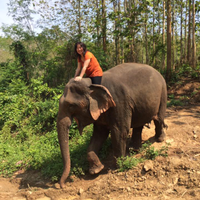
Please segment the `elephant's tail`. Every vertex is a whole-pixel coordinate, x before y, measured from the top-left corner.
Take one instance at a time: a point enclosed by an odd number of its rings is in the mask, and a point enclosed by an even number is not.
[[[168,129],[168,125],[163,121],[163,128],[166,128],[166,131]]]

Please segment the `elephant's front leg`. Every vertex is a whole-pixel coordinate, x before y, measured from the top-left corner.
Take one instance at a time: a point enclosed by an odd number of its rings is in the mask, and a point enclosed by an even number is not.
[[[90,174],[96,174],[100,172],[104,167],[104,166],[100,161],[97,155],[104,142],[107,138],[110,130],[103,126],[97,125],[94,124],[93,136],[92,136],[88,149],[87,159],[89,162],[89,170]]]

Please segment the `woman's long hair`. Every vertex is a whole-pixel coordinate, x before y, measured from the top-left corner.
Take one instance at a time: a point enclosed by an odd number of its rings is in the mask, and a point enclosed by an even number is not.
[[[77,42],[75,45],[75,50],[74,48],[75,52],[75,53],[77,57],[77,58],[81,59],[81,55],[77,53],[77,45],[80,45],[83,49],[83,55],[84,57],[87,51],[87,48],[85,44],[81,42]]]

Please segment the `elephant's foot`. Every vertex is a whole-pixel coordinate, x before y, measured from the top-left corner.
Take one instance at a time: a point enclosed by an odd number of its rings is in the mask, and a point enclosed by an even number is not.
[[[98,174],[104,167],[104,165],[100,163],[98,166],[94,166],[90,167],[89,172],[89,173],[93,175],[94,174]]]
[[[90,151],[92,152],[88,152],[87,160],[89,161],[89,165],[90,165],[89,169],[89,173],[92,174],[98,174],[104,167],[104,166],[100,161],[98,157],[95,153],[96,152]]]
[[[135,143],[131,142],[129,145],[129,151],[133,151],[138,152],[142,145],[141,142]]]
[[[161,132],[163,133],[159,135],[155,135],[155,138],[157,142],[163,142],[165,140],[166,134],[165,135],[164,131]]]

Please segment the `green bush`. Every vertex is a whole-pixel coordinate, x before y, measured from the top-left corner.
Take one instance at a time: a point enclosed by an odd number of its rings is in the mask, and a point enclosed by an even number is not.
[[[175,98],[174,94],[170,95],[169,95],[168,99],[169,99],[167,103],[167,107],[174,106],[183,106],[183,101],[182,103],[181,99],[175,99]]]
[[[161,149],[157,150],[155,150],[155,148],[151,146],[151,144],[152,143],[148,142],[143,144],[141,149],[140,150],[141,154],[143,155],[145,159],[150,160],[154,160],[157,156],[161,156],[166,157],[168,156],[167,151],[168,153],[168,148],[170,144],[168,143],[167,142],[166,146],[162,146]]]
[[[146,142],[148,143],[144,143],[140,149],[139,154],[140,152],[140,156],[135,156],[135,153],[130,152],[130,156],[120,157],[117,160],[118,171],[122,172],[131,169],[136,166],[140,163],[144,161],[145,160],[154,160],[157,156],[161,156],[166,157],[169,155],[167,154],[169,145],[168,142],[166,146],[161,147],[161,149],[157,150],[154,149],[154,147],[152,147],[150,142]]]
[[[63,90],[49,88],[46,84],[43,83],[42,78],[37,79],[31,79],[29,86],[22,79],[13,79],[1,93],[0,98],[0,174],[4,176],[9,176],[21,169],[29,169],[40,170],[44,176],[50,178],[55,181],[59,179],[63,170],[63,165],[57,134],[56,122],[59,100]],[[70,128],[69,134],[70,142],[69,141],[71,160],[71,174],[79,175],[83,174],[88,170],[87,155],[87,150],[92,132],[92,125],[85,128],[82,136],[81,137],[77,129],[77,125],[74,121]],[[110,139],[108,139],[102,149],[100,154],[101,158],[104,158],[110,145]]]
[[[118,171],[122,172],[125,171],[126,171],[133,168],[134,167],[136,167],[139,163],[143,161],[143,158],[138,158],[134,157],[134,154],[132,153],[129,155],[131,156],[119,157],[117,160]]]

